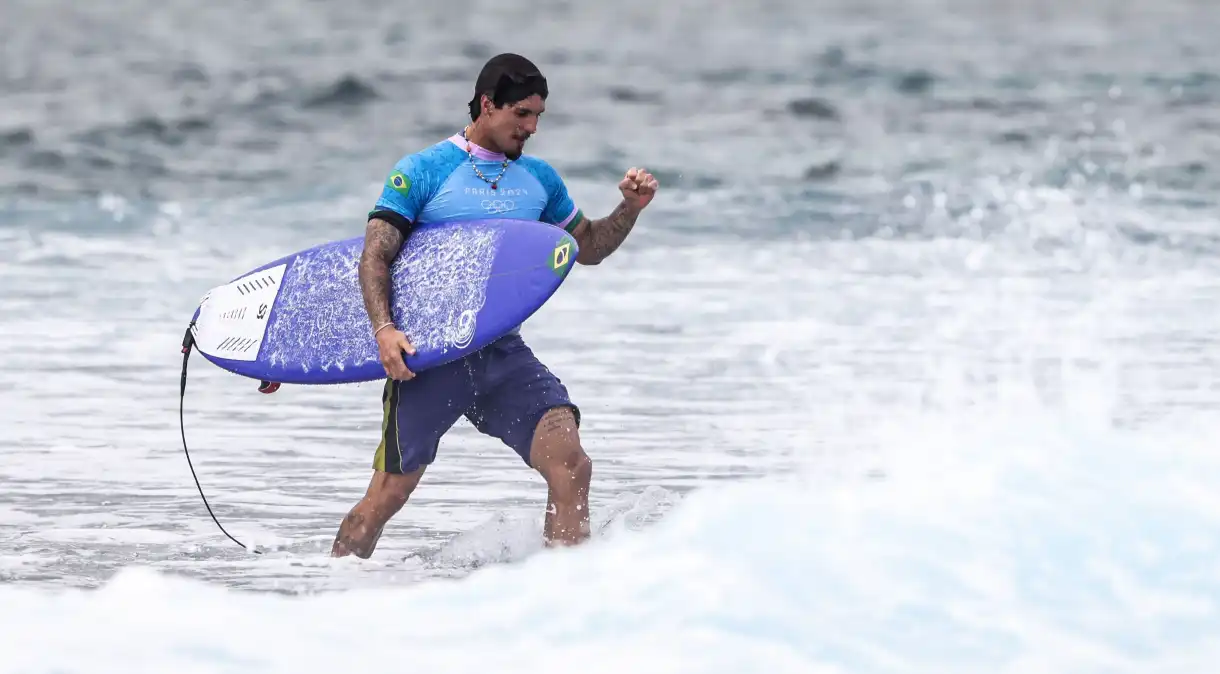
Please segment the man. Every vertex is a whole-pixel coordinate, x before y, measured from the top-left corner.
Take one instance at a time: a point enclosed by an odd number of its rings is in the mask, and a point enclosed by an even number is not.
[[[536,132],[548,93],[547,81],[531,61],[516,54],[501,54],[489,60],[478,77],[469,107],[471,123],[460,133],[400,160],[393,169],[368,220],[359,274],[365,305],[388,378],[382,396],[384,415],[382,438],[374,457],[374,473],[363,498],[341,522],[331,555],[369,558],[386,523],[401,509],[436,455],[441,438],[462,415],[483,433],[501,440],[544,477],[549,489],[543,537],[548,545],[575,545],[589,536],[588,493],[593,465],[581,446],[578,430],[580,414],[561,381],[540,363],[516,331],[462,359],[415,374],[406,367],[403,355],[415,353],[409,337],[391,322],[389,269],[414,224],[444,220],[501,217],[538,220],[568,230],[580,245],[577,263],[596,266],[619,247],[659,188],[656,179],[644,170],[631,168],[618,186],[624,198],[608,217],[591,221],[574,205],[561,178],[545,161],[523,154],[526,141]]]

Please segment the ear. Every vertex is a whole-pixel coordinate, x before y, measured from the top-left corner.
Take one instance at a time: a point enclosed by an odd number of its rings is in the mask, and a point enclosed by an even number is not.
[[[494,107],[494,103],[488,95],[482,93],[480,100],[483,115],[484,114],[490,113]]]

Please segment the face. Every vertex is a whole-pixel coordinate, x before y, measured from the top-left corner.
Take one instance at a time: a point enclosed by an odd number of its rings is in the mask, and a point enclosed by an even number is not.
[[[523,152],[526,141],[537,131],[539,119],[545,110],[545,103],[541,97],[535,94],[521,101],[497,109],[488,97],[483,97],[483,108],[478,121],[485,130],[489,139],[504,154],[510,159],[514,160],[520,157]]]

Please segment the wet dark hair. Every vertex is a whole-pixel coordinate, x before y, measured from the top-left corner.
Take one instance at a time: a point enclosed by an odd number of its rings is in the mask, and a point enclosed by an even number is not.
[[[481,112],[481,97],[486,94],[497,108],[521,101],[533,95],[538,95],[545,100],[549,93],[546,79],[531,61],[517,54],[506,53],[495,56],[485,64],[476,81],[474,94],[469,104],[470,120],[477,120]]]

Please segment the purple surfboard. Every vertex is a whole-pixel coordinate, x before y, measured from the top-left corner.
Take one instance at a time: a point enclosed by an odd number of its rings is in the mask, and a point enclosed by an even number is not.
[[[260,381],[293,384],[337,384],[385,379],[385,374],[364,306],[358,279],[358,264],[363,246],[363,236],[321,244],[271,262],[207,292],[194,314],[192,332],[198,350],[215,366]],[[522,324],[554,294],[568,274],[578,254],[577,242],[563,229],[536,221],[487,219],[420,225],[410,234],[392,268],[391,307],[396,325],[406,333],[418,352],[406,360],[412,371],[421,371],[473,353]]]

